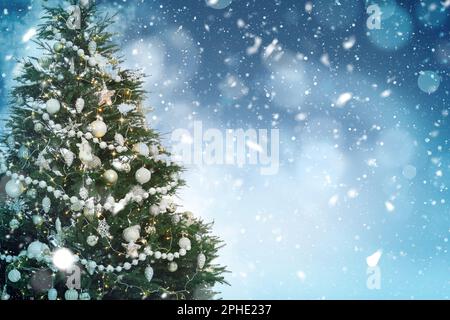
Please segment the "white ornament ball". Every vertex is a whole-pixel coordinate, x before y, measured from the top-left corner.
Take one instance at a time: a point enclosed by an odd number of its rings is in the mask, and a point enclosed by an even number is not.
[[[144,143],[136,143],[133,147],[133,151],[143,156],[148,157],[150,152],[149,147]]]
[[[42,225],[43,221],[43,220],[42,216],[38,215],[33,215],[32,220],[34,224],[34,225],[38,226]]]
[[[5,190],[8,196],[12,198],[17,198],[23,193],[24,189],[24,188],[23,184],[19,181],[13,179],[9,181],[8,182],[5,186]]]
[[[111,169],[106,171],[105,172],[103,175],[104,180],[105,179],[108,184],[114,184],[116,183],[118,179],[118,175],[117,172]]]
[[[171,262],[168,264],[168,268],[169,272],[173,272],[177,271],[178,267],[177,263],[175,262]]]
[[[179,240],[179,244],[178,242],[180,248],[188,250],[188,248],[192,247],[191,246],[191,242],[190,239],[186,238],[187,237],[183,237]]]
[[[107,130],[107,126],[104,122],[100,120],[95,120],[97,121],[92,122],[90,126],[93,135],[98,138],[101,138],[106,134]]]
[[[35,124],[34,127],[34,131],[39,132],[40,132],[44,129],[44,125],[43,127],[42,123],[39,122]]]
[[[8,274],[8,279],[9,281],[14,283],[18,282],[21,278],[21,273],[16,269],[12,269]]]
[[[35,259],[39,261],[43,259],[44,254],[48,253],[50,252],[49,248],[46,244],[42,243],[39,241],[34,241],[28,246],[27,251],[27,257],[30,259]]]
[[[147,266],[149,267],[146,267],[145,272],[144,271],[145,275],[145,276],[148,282],[151,282],[152,278],[153,278],[154,272],[153,268],[151,266]]]
[[[60,103],[58,100],[54,99],[51,99],[46,102],[46,111],[50,114],[54,114],[58,113],[61,107]]]
[[[143,184],[144,184],[150,181],[151,177],[151,172],[147,169],[143,167],[139,169],[138,169],[135,174],[135,177],[138,183]]]
[[[130,243],[131,242],[136,242],[140,237],[140,231],[141,227],[139,225],[135,225],[125,229],[123,232],[123,238],[126,242]]]
[[[88,236],[86,241],[88,245],[92,247],[96,245],[98,242],[99,237],[98,239],[98,237],[94,235],[89,235],[91,236]]]
[[[77,290],[73,289],[70,289],[65,292],[65,300],[78,300],[78,298],[79,294],[78,294]]]

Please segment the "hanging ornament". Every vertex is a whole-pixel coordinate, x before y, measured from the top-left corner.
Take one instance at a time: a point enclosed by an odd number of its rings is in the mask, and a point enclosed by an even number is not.
[[[51,202],[50,198],[46,197],[44,199],[43,197],[42,203],[42,207],[45,213],[49,213],[51,206]]]
[[[86,301],[91,300],[90,294],[88,292],[84,292],[80,294],[79,299],[80,300],[84,300]]]
[[[111,169],[108,170],[103,173],[103,177],[107,183],[107,184],[112,185],[116,183],[118,179],[118,175],[117,172]]]
[[[176,272],[178,268],[178,266],[176,262],[171,262],[168,264],[168,268],[169,272]]]
[[[42,216],[38,215],[33,215],[32,220],[34,225],[39,226],[41,226],[44,220],[43,220]]]
[[[17,198],[22,194],[25,189],[22,183],[23,182],[18,181],[14,179],[11,179],[5,186],[5,190],[8,196],[12,198]]]
[[[139,184],[144,184],[150,181],[151,177],[151,172],[147,169],[143,167],[139,169],[138,169],[135,174],[135,178]]]
[[[179,240],[179,244],[178,242],[180,248],[183,249],[188,250],[186,251],[190,250],[191,246],[191,242],[190,239],[186,238],[187,237],[183,237]]]
[[[85,100],[83,98],[79,98],[76,100],[75,107],[77,113],[81,113],[83,110],[85,106]]]
[[[47,294],[48,300],[52,300],[52,301],[57,299],[57,294],[58,294],[56,289],[54,288],[50,288],[52,289],[49,289]]]
[[[120,159],[114,159],[112,163],[113,168],[120,172],[124,172],[128,173],[131,171],[131,167],[129,163],[122,162]]]
[[[97,266],[97,263],[94,261],[88,261],[86,265],[86,269],[90,275],[93,275]]]
[[[81,187],[79,191],[80,198],[84,200],[86,200],[87,199],[89,195],[89,191],[84,187]]]
[[[98,239],[99,239],[98,237],[94,235],[91,235],[87,237],[86,242],[89,246],[93,247],[94,246],[98,243]]]
[[[78,295],[79,297],[77,290],[73,289],[70,289],[65,292],[65,300],[78,300]]]
[[[99,101],[98,105],[100,106],[105,104],[109,106],[113,105],[112,104],[112,100],[111,99],[114,94],[115,94],[115,90],[108,90],[105,84],[103,88],[100,92],[97,93],[98,98],[99,96]]]
[[[96,138],[100,138],[104,137],[107,131],[107,126],[104,122],[100,120],[96,120],[90,124],[90,127],[91,131]]]
[[[126,242],[130,243],[131,242],[136,242],[140,237],[140,232],[141,228],[139,225],[135,225],[124,229],[123,234],[123,238]]]
[[[145,278],[146,278],[148,282],[151,282],[152,278],[153,278],[154,272],[153,268],[151,266],[147,266],[145,269],[144,274],[145,274]]]
[[[34,127],[35,132],[39,132],[38,133],[42,131],[44,127],[43,126],[40,122],[39,122],[35,124]]]
[[[197,258],[197,265],[198,269],[203,269],[203,266],[204,268],[206,262],[206,258],[205,254],[201,253],[200,253]]]
[[[71,151],[65,148],[63,148],[59,150],[67,166],[70,167],[73,163],[75,156],[75,154]]]
[[[16,269],[12,269],[8,274],[8,279],[9,281],[14,283],[18,282],[21,278],[21,273]]]
[[[104,220],[99,220],[98,224],[97,231],[102,238],[109,237],[111,236],[109,232],[110,227],[107,222],[106,219],[102,219]]]
[[[122,246],[127,250],[126,257],[126,258],[130,258],[134,259],[139,257],[139,253],[138,251],[141,247],[142,246],[135,243],[131,242],[129,243],[123,243]]]
[[[13,219],[9,222],[9,226],[12,231],[13,231],[19,228],[20,224],[20,223],[17,219]]]
[[[28,246],[27,251],[27,257],[30,259],[35,259],[40,262],[43,258],[45,254],[46,255],[50,253],[50,249],[49,248],[46,244],[42,243],[39,241],[34,241]]]
[[[125,142],[125,139],[122,134],[118,133],[116,133],[114,139],[117,144],[121,146],[124,146]]]
[[[82,140],[81,144],[77,144],[77,145],[79,148],[79,157],[82,162],[86,165],[88,163],[93,161],[94,159],[93,152],[92,154],[92,149],[89,143],[86,139],[82,138]]]
[[[29,150],[26,146],[21,146],[18,151],[18,157],[24,159],[28,159],[30,155]]]
[[[144,143],[136,143],[133,147],[133,151],[145,157],[148,157],[150,152],[149,147]]]
[[[54,51],[58,53],[59,52],[63,50],[64,46],[61,42],[56,42],[53,47]]]
[[[50,114],[54,114],[58,113],[61,107],[61,105],[59,101],[55,99],[51,99],[46,102],[46,111]]]

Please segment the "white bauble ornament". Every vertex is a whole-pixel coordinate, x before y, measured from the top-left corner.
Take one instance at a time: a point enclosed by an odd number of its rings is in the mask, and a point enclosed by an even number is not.
[[[34,225],[38,226],[42,225],[43,221],[43,218],[39,215],[33,215],[32,220],[34,224]]]
[[[8,274],[8,279],[9,281],[14,283],[18,282],[21,278],[21,273],[16,269],[12,269]]]
[[[56,51],[54,52],[59,52],[63,50],[64,46],[61,42],[56,42],[53,47],[53,49]]]
[[[41,241],[34,241],[28,246],[27,251],[27,257],[30,259],[35,259],[39,261],[41,261],[44,255],[50,253],[49,247],[45,244],[40,242]]]
[[[52,288],[50,289],[49,289],[47,294],[48,298],[48,300],[52,300],[52,301],[57,299],[57,294],[58,294],[56,289]]]
[[[98,138],[101,138],[106,134],[107,130],[107,126],[104,122],[100,120],[96,120],[90,124],[90,127],[93,135]]]
[[[183,237],[179,240],[179,244],[178,242],[180,248],[188,250],[190,249],[187,249],[191,247],[191,243],[190,239],[186,238],[187,237]]]
[[[70,289],[65,292],[65,300],[78,300],[78,295],[79,297],[77,290],[73,289]]]
[[[88,236],[86,241],[88,245],[92,247],[96,245],[98,242],[98,237],[94,235],[89,235],[91,236]]]
[[[145,273],[145,277],[149,283],[150,281],[151,283],[152,277],[153,279],[154,272],[153,268],[150,266],[149,266],[145,268],[144,275]]]
[[[39,122],[34,125],[34,130],[37,132],[41,132],[43,129],[43,125]]]
[[[71,151],[65,148],[63,148],[59,150],[67,166],[70,167],[73,163],[75,156],[75,154]]]
[[[75,106],[75,110],[76,108],[77,113],[81,113],[83,111],[85,104],[85,102],[83,98],[78,98],[76,101]]]
[[[173,272],[177,271],[178,267],[177,263],[175,262],[171,262],[168,264],[168,268],[169,272]]]
[[[55,99],[51,99],[46,102],[46,111],[50,114],[55,114],[60,111],[61,106],[59,101]]]
[[[151,177],[151,172],[147,169],[143,167],[139,169],[138,169],[135,174],[135,178],[139,184],[144,184],[150,181]]]
[[[79,300],[83,300],[88,301],[86,300],[91,300],[90,294],[86,292],[84,292],[80,294],[79,299]]]
[[[150,206],[150,213],[154,216],[156,216],[160,214],[160,209],[158,205],[153,204],[153,205]]]
[[[136,242],[140,237],[140,231],[141,227],[139,225],[135,225],[125,229],[123,232],[123,238],[126,242],[130,243],[131,242]]]
[[[201,253],[200,253],[197,258],[197,266],[199,269],[203,269],[203,266],[204,268],[206,262],[206,258],[205,254]]]
[[[48,213],[50,210],[51,206],[51,202],[50,198],[46,197],[44,199],[43,197],[42,203],[42,207],[45,213]]]
[[[23,193],[24,189],[24,187],[22,183],[21,182],[14,179],[11,179],[5,186],[5,190],[8,196],[12,198],[17,198]]]
[[[104,172],[103,177],[107,183],[111,185],[116,183],[118,179],[118,175],[117,172],[111,169],[108,170]]]
[[[133,151],[143,156],[148,157],[150,152],[149,147],[144,143],[136,143],[133,147]]]

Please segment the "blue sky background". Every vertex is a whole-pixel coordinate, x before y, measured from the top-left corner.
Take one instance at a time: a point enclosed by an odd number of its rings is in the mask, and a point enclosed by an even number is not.
[[[191,129],[194,121],[202,121],[204,128],[280,129],[280,169],[277,175],[263,177],[256,166],[190,166],[185,175],[189,186],[179,195],[185,207],[215,223],[215,232],[227,242],[220,259],[232,271],[227,278],[231,285],[218,288],[225,299],[331,299],[364,298],[387,299],[431,298],[448,299],[450,295],[450,212],[448,182],[450,164],[449,143],[450,1],[328,0],[306,1],[282,0],[219,0],[215,6],[204,0],[180,1],[135,0],[99,1],[102,12],[119,12],[113,29],[119,34],[114,40],[120,45],[127,67],[143,69],[149,76],[144,86],[149,92],[147,104],[155,109],[148,116],[149,124],[163,133],[166,143],[170,147],[170,132],[178,128]],[[26,36],[38,25],[43,1],[23,0],[0,0],[0,104],[2,119],[7,117],[7,93],[11,88],[16,67],[15,58],[39,54]],[[369,290],[366,285],[366,258],[378,250],[383,252],[378,264],[381,271],[381,290]],[[381,30],[367,30],[366,6],[377,3],[382,9]],[[267,49],[271,43],[278,43],[270,56]],[[261,44],[254,53],[248,51],[256,42]]]

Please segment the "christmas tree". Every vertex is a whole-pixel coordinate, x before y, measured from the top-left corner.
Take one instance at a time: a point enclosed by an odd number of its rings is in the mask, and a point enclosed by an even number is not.
[[[112,34],[107,31],[113,17],[99,17],[96,6],[91,0],[70,1],[65,7],[47,7],[35,41],[44,54],[40,58],[31,57],[20,61],[23,69],[11,94],[11,117],[3,131],[0,166],[2,197],[0,205],[0,279],[2,299],[67,299],[201,299],[214,297],[213,285],[224,282],[224,268],[213,263],[221,244],[220,240],[211,234],[211,225],[193,217],[192,213],[183,211],[174,201],[176,190],[183,185],[180,175],[182,168],[170,160],[170,154],[162,146],[158,134],[147,126],[142,106],[145,93],[142,88],[142,74],[136,71],[122,69],[117,46],[111,43]]]

